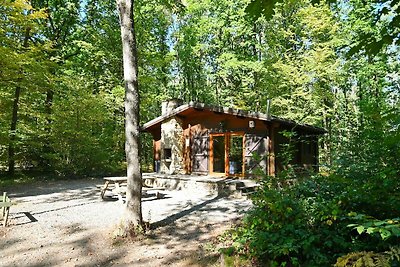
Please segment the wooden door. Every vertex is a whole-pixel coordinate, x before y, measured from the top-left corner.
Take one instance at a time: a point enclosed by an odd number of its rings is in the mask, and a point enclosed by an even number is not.
[[[210,174],[220,174],[238,176],[243,176],[245,168],[244,153],[244,133],[218,133],[216,134],[210,134],[210,148],[209,153],[210,157],[209,160]]]
[[[226,139],[224,134],[211,134],[210,137],[210,173],[215,174],[226,174],[226,156],[227,158],[226,150],[227,142],[226,144]]]
[[[194,135],[191,147],[192,156],[193,160],[192,165],[192,170],[190,171],[197,172],[208,172],[209,164],[208,165],[209,153],[209,139],[208,135]]]

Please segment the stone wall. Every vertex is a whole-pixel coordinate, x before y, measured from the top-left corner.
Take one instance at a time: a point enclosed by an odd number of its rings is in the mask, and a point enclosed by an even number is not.
[[[161,173],[172,174],[183,174],[184,172],[183,141],[183,133],[182,122],[179,118],[173,117],[168,120],[164,121],[161,126],[161,164],[160,169]]]

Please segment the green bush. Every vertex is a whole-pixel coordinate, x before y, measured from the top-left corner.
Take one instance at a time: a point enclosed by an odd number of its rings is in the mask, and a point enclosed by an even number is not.
[[[284,172],[277,177],[267,177],[261,181],[261,187],[253,199],[255,207],[244,220],[242,225],[231,234],[236,252],[244,254],[257,259],[264,266],[328,266],[334,264],[337,258],[353,251],[361,251],[365,250],[381,252],[387,250],[399,240],[397,233],[398,229],[395,223],[387,225],[394,234],[386,235],[384,239],[380,233],[386,233],[386,229],[378,230],[379,224],[374,231],[375,235],[370,234],[365,231],[357,231],[358,223],[368,225],[368,220],[374,217],[362,216],[357,216],[352,212],[354,207],[361,207],[367,203],[371,205],[371,210],[377,210],[382,203],[377,203],[366,201],[371,195],[361,197],[350,189],[357,186],[352,183],[344,183],[348,180],[333,174],[328,177],[317,175],[307,178],[299,178],[294,185],[286,185],[288,173]],[[375,192],[379,188],[371,188],[371,192]],[[289,178],[293,178],[293,172],[290,172]],[[389,214],[390,208],[384,214]]]

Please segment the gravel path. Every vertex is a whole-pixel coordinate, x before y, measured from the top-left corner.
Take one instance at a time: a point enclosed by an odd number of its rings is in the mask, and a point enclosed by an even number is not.
[[[209,195],[205,192],[181,191],[162,191],[162,199],[156,199],[153,191],[149,190],[143,200],[143,219],[149,221],[154,229],[148,232],[145,238],[132,242],[121,242],[112,238],[112,233],[122,214],[124,206],[120,201],[101,201],[99,190],[96,186],[102,184],[102,179],[85,179],[81,180],[48,182],[8,190],[12,201],[18,203],[10,209],[10,227],[0,229],[0,266],[166,266],[195,266],[208,265],[212,263],[202,264],[197,258],[204,256],[204,247],[217,235],[223,232],[251,206],[251,202],[247,200],[225,198],[214,195]]]

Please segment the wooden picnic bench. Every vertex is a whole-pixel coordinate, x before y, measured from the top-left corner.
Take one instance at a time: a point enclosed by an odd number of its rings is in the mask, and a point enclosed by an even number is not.
[[[127,177],[105,177],[103,178],[105,182],[101,189],[101,198],[104,199],[105,194],[107,190],[111,191],[118,196],[118,200],[121,202],[124,194],[125,196],[126,192]],[[157,190],[156,194],[156,198],[160,198],[160,194]],[[143,180],[142,182],[144,187],[144,185],[147,178],[142,178]],[[151,188],[155,190],[157,189],[155,188]]]
[[[1,211],[0,213],[2,219],[3,217],[3,227],[6,227],[7,225],[9,213],[10,208],[13,204],[10,200],[5,191],[3,194],[2,200],[1,198],[0,205]]]
[[[121,186],[123,183],[127,183],[127,177],[104,177],[105,183],[101,190],[101,198],[104,199],[104,196],[107,190],[111,190],[111,188],[109,188],[110,184],[115,186],[113,191],[114,192],[118,195],[118,199],[122,201],[122,197],[123,191]]]

